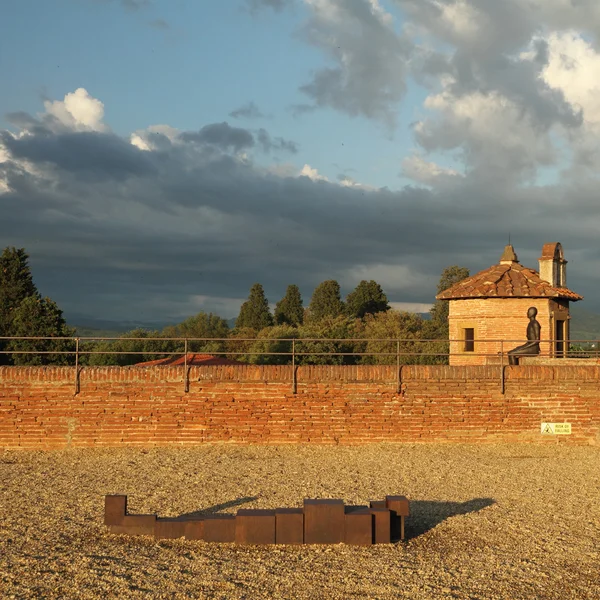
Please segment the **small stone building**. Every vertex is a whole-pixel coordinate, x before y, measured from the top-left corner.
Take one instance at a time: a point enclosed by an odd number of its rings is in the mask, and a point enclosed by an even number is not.
[[[569,332],[569,302],[583,300],[582,296],[566,288],[566,265],[561,244],[555,242],[544,244],[539,262],[539,272],[521,265],[511,244],[506,246],[498,264],[459,282],[435,297],[439,300],[449,300],[450,365],[499,364],[499,355],[525,342],[528,322],[527,311],[532,306],[538,309],[537,319],[541,326],[540,356],[564,357],[568,348]]]

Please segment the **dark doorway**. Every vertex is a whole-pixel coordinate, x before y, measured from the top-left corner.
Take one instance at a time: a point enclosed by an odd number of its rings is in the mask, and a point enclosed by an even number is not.
[[[565,353],[565,326],[566,322],[563,320],[555,320],[555,356],[560,358],[564,357]]]

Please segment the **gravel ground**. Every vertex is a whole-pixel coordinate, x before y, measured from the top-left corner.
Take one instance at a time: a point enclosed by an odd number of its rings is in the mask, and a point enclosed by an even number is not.
[[[207,446],[190,449],[89,449],[48,452],[0,452],[0,598],[380,598],[600,599],[600,448],[551,445],[405,445],[385,444],[358,447],[326,446]],[[196,512],[236,512],[237,508],[300,506],[304,497],[336,497],[357,505],[392,494],[405,494],[412,502],[405,543],[369,547],[333,546],[240,546],[176,540],[155,542],[151,538],[107,535],[103,523],[103,495],[109,493],[128,493],[130,512],[156,512],[163,517]]]

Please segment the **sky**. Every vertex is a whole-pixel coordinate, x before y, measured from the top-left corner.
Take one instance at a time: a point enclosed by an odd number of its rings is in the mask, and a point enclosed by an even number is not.
[[[0,247],[25,247],[39,292],[57,301],[69,321],[83,317],[119,321],[176,322],[203,310],[234,318],[253,283],[261,283],[271,304],[282,298],[289,283],[299,285],[306,306],[318,282],[337,279],[345,296],[364,278],[378,281],[395,308],[424,312],[431,306],[442,269],[456,264],[477,272],[498,262],[509,236],[521,263],[537,269],[543,243],[561,241],[568,263],[568,287],[583,295],[585,309],[600,312],[600,45],[600,2],[591,0],[142,0],[3,0],[0,39]]]

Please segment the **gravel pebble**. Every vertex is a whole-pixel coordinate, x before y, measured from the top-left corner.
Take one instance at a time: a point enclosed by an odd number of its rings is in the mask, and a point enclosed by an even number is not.
[[[600,448],[553,445],[455,445],[381,444],[364,446],[240,446],[218,445],[193,448],[115,449],[83,449],[47,452],[0,452],[0,598],[19,598],[341,598],[590,599],[600,599]],[[103,524],[103,496],[112,493],[128,494],[130,512],[155,512],[162,516],[221,511],[235,513],[238,508],[270,508],[301,505],[304,497],[341,498],[347,503],[363,504],[391,493],[407,495],[412,502],[405,543],[367,547],[336,546],[243,546],[108,535]]]

